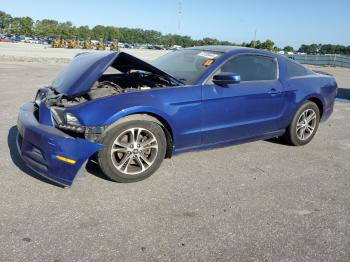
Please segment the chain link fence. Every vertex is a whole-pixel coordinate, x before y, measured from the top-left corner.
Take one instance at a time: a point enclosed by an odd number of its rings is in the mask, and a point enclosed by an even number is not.
[[[350,56],[334,55],[296,55],[298,54],[290,56],[290,58],[291,58],[298,62],[302,64],[306,64],[324,66],[326,65],[331,66],[337,66],[350,68]]]

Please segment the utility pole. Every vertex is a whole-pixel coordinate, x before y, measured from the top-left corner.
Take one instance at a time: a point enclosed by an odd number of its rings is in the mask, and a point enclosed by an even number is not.
[[[257,30],[255,28],[254,35],[253,48],[255,48],[256,44],[256,34]]]
[[[181,34],[181,23],[182,7],[182,1],[180,0],[178,2],[178,33]]]

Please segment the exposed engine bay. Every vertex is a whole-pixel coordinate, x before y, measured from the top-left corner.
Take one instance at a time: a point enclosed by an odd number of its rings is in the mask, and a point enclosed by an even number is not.
[[[133,72],[118,74],[106,74],[101,77],[92,87],[89,92],[83,95],[75,97],[68,97],[62,94],[56,93],[54,89],[52,94],[47,97],[47,102],[49,106],[69,107],[83,103],[92,100],[96,99],[125,93],[132,92],[147,90],[154,88],[159,88],[169,86],[174,86],[174,83],[163,77],[152,73],[141,71],[133,71]]]
[[[77,55],[67,67],[59,73],[50,86],[41,88],[37,92],[34,103],[34,116],[40,122],[42,116],[47,117],[46,113],[41,113],[41,106],[45,103],[44,111],[50,110],[52,118],[45,120],[52,122],[60,130],[73,137],[83,138],[96,142],[105,129],[105,125],[89,126],[71,112],[72,107],[92,101],[125,94],[130,93],[146,92],[151,89],[176,86],[180,86],[184,84],[182,81],[141,60],[126,53],[120,52],[107,52],[105,53],[84,53]]]

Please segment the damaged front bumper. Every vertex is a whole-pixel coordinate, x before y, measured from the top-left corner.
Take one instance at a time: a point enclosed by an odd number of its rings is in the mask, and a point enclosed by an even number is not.
[[[17,126],[19,133],[17,139],[18,150],[24,161],[29,167],[39,174],[63,186],[70,186],[80,168],[87,159],[104,146],[85,139],[72,137],[52,126],[40,124],[34,114],[35,108],[34,103],[30,102],[22,106],[18,117]]]

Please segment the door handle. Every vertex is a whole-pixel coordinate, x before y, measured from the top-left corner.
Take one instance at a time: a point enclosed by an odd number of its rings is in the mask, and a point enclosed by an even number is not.
[[[268,92],[271,96],[275,96],[281,94],[282,92],[274,88],[273,88]]]

